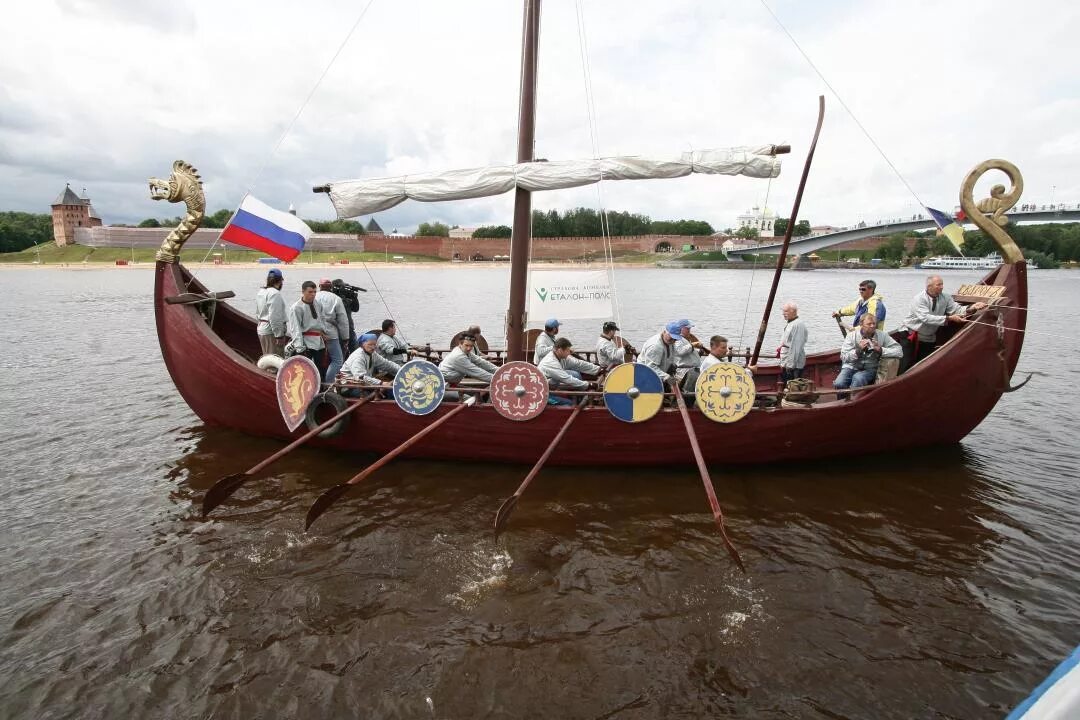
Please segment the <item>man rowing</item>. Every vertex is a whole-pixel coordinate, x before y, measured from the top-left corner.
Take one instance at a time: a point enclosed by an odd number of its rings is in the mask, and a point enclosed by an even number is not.
[[[622,339],[616,337],[616,333],[619,329],[615,322],[608,321],[603,324],[601,333],[596,350],[599,367],[608,368],[626,362],[626,348]]]
[[[681,337],[681,329],[678,323],[674,321],[667,324],[663,330],[646,341],[643,346],[638,361],[648,366],[656,372],[664,383],[670,383],[676,360],[676,352],[675,347]]]
[[[545,323],[543,332],[537,338],[534,347],[534,351],[533,364],[538,365],[545,355],[552,351],[555,342],[555,338],[559,331],[560,322],[555,318],[550,318]]]
[[[388,387],[392,385],[391,380],[383,381],[377,376],[386,375],[393,377],[402,367],[376,353],[377,343],[377,336],[373,333],[367,333],[360,336],[359,341],[359,347],[351,354],[342,367],[342,371],[348,379],[358,382],[363,385]]]
[[[403,366],[416,353],[397,333],[396,321],[390,319],[385,319],[381,324],[382,331],[377,340],[377,352],[386,359]]]
[[[442,359],[439,368],[447,383],[458,383],[467,377],[486,383],[490,383],[496,369],[494,365],[474,354],[475,336],[468,334],[463,334],[460,339],[458,346]]]
[[[560,338],[555,341],[551,352],[542,359],[538,367],[548,380],[551,391],[564,390],[587,390],[591,384],[581,378],[583,373],[595,375],[601,373],[601,368],[594,364],[572,356],[572,342],[566,338]],[[572,404],[569,399],[558,397],[553,397],[552,402],[556,404]]]

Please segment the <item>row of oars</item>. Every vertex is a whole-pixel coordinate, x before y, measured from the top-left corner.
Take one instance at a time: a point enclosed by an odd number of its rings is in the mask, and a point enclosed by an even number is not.
[[[334,486],[318,497],[308,511],[305,523],[305,531],[339,499],[350,490],[463,411],[475,405],[478,398],[473,396],[402,443],[346,482]],[[202,514],[204,518],[252,477],[293,450],[308,442],[324,430],[378,396],[378,391],[360,400],[352,403],[348,407],[245,472],[226,476],[218,480],[207,492],[203,499]],[[726,534],[723,518],[712,480],[704,460],[684,399],[676,383],[674,390],[676,400],[708,499],[715,520],[726,548],[737,566],[745,572],[745,567],[737,551]],[[523,493],[538,474],[589,401],[588,395],[581,399],[515,492],[503,502],[496,513],[494,530],[496,537],[501,532]]]

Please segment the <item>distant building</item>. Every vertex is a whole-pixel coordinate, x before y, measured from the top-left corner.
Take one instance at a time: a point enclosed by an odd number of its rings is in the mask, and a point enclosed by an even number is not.
[[[727,254],[733,251],[743,251],[755,249],[766,243],[761,243],[751,240],[739,238],[729,238],[720,246],[722,251]]]
[[[365,227],[365,231],[367,235],[381,236],[385,235],[384,231],[379,225],[373,217]]]
[[[449,238],[464,239],[472,238],[474,233],[479,228],[475,227],[458,227],[449,229]]]
[[[97,227],[102,225],[101,219],[92,206],[84,187],[82,196],[77,196],[68,183],[65,188],[51,206],[54,235],[54,242],[59,246],[75,244],[75,229]]]
[[[737,217],[737,228],[750,227],[756,229],[759,237],[775,237],[774,225],[776,218],[776,213],[767,207],[763,209],[756,206]]]
[[[828,225],[820,225],[818,226],[812,226],[810,236],[817,236],[839,232],[845,228]]]

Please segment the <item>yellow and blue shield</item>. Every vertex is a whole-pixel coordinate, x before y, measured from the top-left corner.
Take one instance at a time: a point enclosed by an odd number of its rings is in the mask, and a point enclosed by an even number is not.
[[[604,398],[607,409],[617,419],[631,423],[643,422],[652,418],[662,406],[664,388],[663,383],[655,371],[645,365],[637,363],[626,363],[613,368],[609,373],[604,384]]]
[[[304,423],[307,408],[320,389],[321,376],[317,367],[308,357],[297,355],[285,360],[277,372],[276,381],[276,394],[280,411],[287,427],[291,433]]]
[[[728,362],[721,362],[710,367],[700,374],[695,387],[697,406],[704,416],[713,421],[723,423],[733,423],[745,417],[753,407],[756,394],[756,389],[752,374],[740,365]]]
[[[393,382],[394,400],[401,409],[410,414],[417,415],[427,415],[439,406],[445,394],[445,380],[437,366],[427,360],[417,359],[405,363],[397,373]]]

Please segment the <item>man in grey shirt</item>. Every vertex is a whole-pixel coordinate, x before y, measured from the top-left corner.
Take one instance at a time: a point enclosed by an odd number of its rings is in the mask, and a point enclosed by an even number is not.
[[[793,302],[786,302],[782,307],[782,314],[787,323],[783,331],[779,351],[781,371],[781,380],[785,383],[793,379],[802,377],[806,362],[805,346],[808,338],[808,331],[804,321],[798,315],[798,306]]]
[[[926,278],[925,291],[916,295],[911,304],[907,318],[899,329],[906,334],[899,340],[903,350],[900,372],[902,373],[927,356],[936,348],[938,330],[948,322],[961,323],[966,322],[966,315],[986,307],[985,303],[979,302],[965,308],[957,303],[950,295],[943,292],[943,279],[939,276],[933,275]]]

